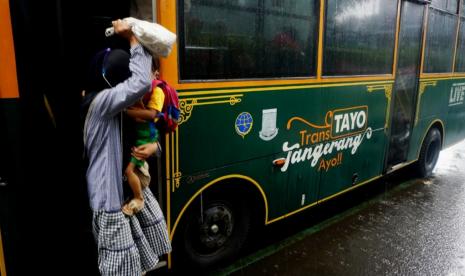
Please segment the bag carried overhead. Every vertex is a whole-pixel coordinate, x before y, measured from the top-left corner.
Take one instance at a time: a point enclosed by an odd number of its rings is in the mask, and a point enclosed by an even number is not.
[[[150,51],[153,56],[158,57],[166,57],[170,54],[173,45],[176,41],[176,35],[159,24],[141,20],[131,17],[122,19],[130,25],[134,34],[139,42]],[[112,27],[106,29],[105,34],[106,36],[110,36],[114,34],[114,28]]]

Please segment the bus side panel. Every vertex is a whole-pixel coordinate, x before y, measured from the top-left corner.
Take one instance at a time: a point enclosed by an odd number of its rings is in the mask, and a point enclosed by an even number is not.
[[[448,107],[449,95],[454,80],[420,80],[419,91],[417,103],[418,108],[415,116],[414,126],[410,142],[408,162],[418,159],[421,146],[429,128],[430,128],[433,123],[438,122],[443,125],[445,133],[445,141],[443,141],[443,147],[445,147],[457,140],[457,130],[454,130],[454,124],[449,124],[448,113],[450,112],[450,108]]]
[[[290,159],[285,162],[289,163],[280,168],[273,166],[273,160],[280,158],[287,160],[290,148],[300,147],[302,138],[300,132],[302,126],[307,124],[324,125],[324,114],[327,112],[320,107],[320,87],[295,88],[285,88],[277,87],[259,91],[240,90],[225,95],[209,94],[193,98],[180,98],[181,104],[184,108],[183,120],[178,131],[179,136],[169,141],[168,149],[175,153],[168,169],[168,174],[182,179],[174,179],[174,186],[169,188],[176,193],[172,198],[173,215],[180,211],[187,200],[200,188],[201,184],[191,185],[189,180],[197,179],[209,171],[225,167],[236,168],[235,164],[246,164],[246,169],[236,169],[233,173],[248,176],[259,182],[270,199],[270,216],[278,216],[301,206],[302,194],[306,195],[305,203],[315,202],[317,198],[318,174],[315,170],[309,171],[305,161],[299,166],[289,166]],[[198,182],[206,185],[211,178]],[[283,204],[285,202],[292,202],[291,206]]]
[[[287,157],[290,147],[300,146],[301,135],[297,130],[299,125],[306,125],[302,118],[319,125],[324,125],[324,111],[319,108],[320,88],[278,88],[268,91],[252,91],[242,90],[221,95],[213,94],[190,98],[180,98],[181,104],[184,108],[183,120],[178,130],[179,136],[168,141],[168,149],[174,154],[168,169],[168,178],[174,178],[170,189],[173,193],[171,198],[173,216],[179,212],[192,195],[204,185],[218,177],[224,176],[228,173],[244,175],[258,181],[270,199],[270,217],[277,216],[301,205],[300,193],[309,194],[305,202],[316,202],[317,196],[318,174],[305,172],[305,187],[297,186],[288,187],[288,183],[295,183],[289,179],[298,178],[302,173],[301,169],[286,167],[278,168],[273,166],[273,160]],[[298,200],[292,198],[293,206],[284,206],[288,194],[299,194]],[[296,117],[300,119],[291,120]]]
[[[264,157],[223,167],[205,171],[189,176],[182,177],[178,189],[174,182],[168,181],[169,185],[175,188],[170,191],[171,206],[169,206],[170,220],[170,227],[171,232],[175,226],[179,226],[180,218],[184,217],[189,207],[192,207],[194,202],[200,198],[201,192],[217,187],[225,187],[222,185],[231,185],[237,187],[237,189],[229,190],[227,196],[241,202],[246,199],[248,195],[243,194],[243,188],[248,188],[256,191],[256,196],[250,204],[251,208],[257,207],[266,209],[270,218],[277,217],[285,213],[285,206],[284,195],[286,195],[286,186],[273,185],[273,176],[277,173],[278,169],[272,167],[270,164],[271,157]]]
[[[269,204],[269,216],[271,220],[310,205],[320,199],[380,175],[382,171],[386,139],[384,129],[386,122],[387,110],[392,84],[384,83],[380,85],[352,85],[329,88],[313,87],[272,88],[268,91],[251,91],[243,90],[233,91],[227,94],[206,94],[196,97],[180,99],[183,110],[183,117],[177,133],[171,136],[166,143],[169,160],[167,170],[171,207],[171,220],[173,224],[187,202],[198,195],[198,191],[207,185],[215,183],[218,179],[236,175],[246,176],[257,182],[263,190]],[[285,164],[281,167],[273,167],[273,161],[281,157]],[[250,119],[244,125],[244,118]]]
[[[446,142],[445,147],[456,143],[465,138],[465,129],[464,125],[465,119],[465,79],[457,79],[450,82],[450,89],[444,93],[447,95],[446,103],[447,107],[446,136]]]
[[[257,91],[251,92],[245,89],[225,94],[209,94],[196,97],[179,99],[181,106],[185,106],[183,111],[182,122],[179,129],[180,135],[179,149],[182,156],[180,163],[183,175],[187,175],[237,162],[268,156],[282,151],[283,143],[290,140],[291,136],[285,129],[289,119],[299,114],[304,115],[304,109],[319,116],[318,105],[312,103],[318,99],[318,89],[303,89],[297,90],[277,89],[273,91]],[[267,121],[274,130],[263,135],[267,136],[262,139],[260,135],[264,118],[271,118]]]
[[[169,183],[172,220],[175,220],[177,216],[198,190],[218,178],[233,174],[239,174],[252,178],[263,186],[267,195],[271,193],[267,189],[271,182],[270,173],[272,155],[280,150],[280,145],[273,143],[260,143],[259,134],[261,124],[262,106],[273,107],[271,100],[264,101],[274,92],[247,93],[242,92],[218,95],[210,94],[180,99],[180,104],[184,109],[181,123],[176,134],[166,143],[170,162],[167,168],[168,178],[174,180]],[[286,187],[282,187],[276,194],[283,194]],[[276,123],[284,126],[284,120],[280,121]]]
[[[280,211],[281,216],[313,203],[317,201],[320,173],[315,169],[317,156],[316,158],[314,144],[323,143],[326,138],[327,124],[326,111],[322,102],[321,88],[319,86],[300,90],[292,90],[281,93],[274,99],[275,105],[278,111],[278,116],[284,119],[277,127],[278,131],[277,137],[269,141],[265,141],[262,139],[261,143],[273,142],[279,146],[279,151],[273,159],[281,158],[285,161],[285,165],[274,171],[272,186],[285,187],[286,194],[276,195],[275,197],[285,201],[285,208]],[[269,160],[269,166],[272,165],[273,160]],[[259,128],[264,129],[263,124]],[[262,118],[262,123],[265,119],[266,118]]]
[[[341,138],[334,138],[330,141],[346,144],[347,148],[335,151],[329,155],[322,157],[315,169],[321,173],[320,193],[318,198],[323,199],[335,194],[352,186],[369,180],[382,174],[385,150],[387,141],[384,129],[386,122],[388,99],[386,93],[389,93],[389,87],[384,88],[377,87],[370,93],[371,87],[363,86],[353,86],[349,87],[337,87],[325,88],[322,102],[324,103],[328,110],[333,110],[332,134],[339,127],[342,132]],[[366,122],[363,128],[357,128],[357,124],[363,121],[359,112],[366,112]],[[342,119],[337,120],[337,116]]]

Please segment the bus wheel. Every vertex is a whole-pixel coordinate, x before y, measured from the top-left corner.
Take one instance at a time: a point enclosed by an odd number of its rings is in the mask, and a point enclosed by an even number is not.
[[[422,177],[427,177],[431,175],[434,168],[437,162],[442,145],[442,140],[440,131],[436,128],[432,128],[428,133],[421,147],[420,155],[418,161],[417,166],[417,170],[421,178]]]
[[[244,203],[225,199],[218,200],[204,200],[202,204],[203,212],[200,212],[200,205],[198,210],[191,210],[186,219],[186,223],[183,228],[183,235],[184,253],[191,264],[197,267],[204,268],[211,267],[221,262],[229,259],[238,253],[243,245],[249,232],[250,224],[250,216]]]

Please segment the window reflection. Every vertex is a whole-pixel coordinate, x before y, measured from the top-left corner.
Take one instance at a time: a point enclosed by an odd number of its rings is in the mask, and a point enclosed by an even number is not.
[[[455,40],[457,20],[455,16],[442,11],[430,8],[429,12],[428,27],[426,38],[424,73],[444,73],[452,71],[453,54],[455,45]]]
[[[314,75],[316,66],[316,50],[318,14],[318,8],[317,1],[301,0],[197,0],[187,1],[180,1],[180,46],[181,79],[188,80],[246,78],[301,77]]]
[[[454,13],[457,13],[458,5],[458,1],[460,0],[432,0],[431,6],[436,8],[440,9]]]
[[[381,1],[363,1],[361,2],[355,3],[354,2],[352,6],[348,5],[335,14],[335,20],[342,25],[345,21],[366,19],[373,16],[379,15],[381,7]]]
[[[397,4],[397,0],[329,0],[327,4],[323,70],[324,75],[334,76],[335,75],[358,75],[381,74],[388,74],[392,73],[392,66],[395,38],[396,26]]]
[[[460,24],[460,30],[458,38],[457,50],[456,59],[456,64],[455,71],[458,72],[465,72],[465,19],[461,17]]]

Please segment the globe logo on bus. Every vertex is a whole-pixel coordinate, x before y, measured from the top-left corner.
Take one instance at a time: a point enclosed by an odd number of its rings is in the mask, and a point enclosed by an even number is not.
[[[241,112],[236,119],[235,124],[235,128],[237,133],[244,138],[244,136],[248,134],[251,130],[253,125],[253,119],[251,114],[247,112]]]

